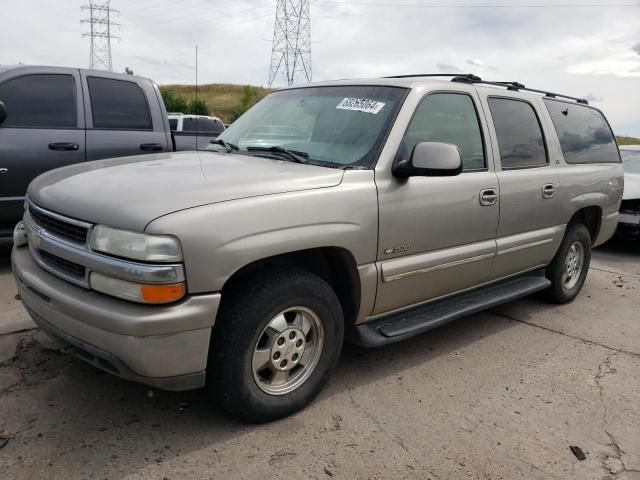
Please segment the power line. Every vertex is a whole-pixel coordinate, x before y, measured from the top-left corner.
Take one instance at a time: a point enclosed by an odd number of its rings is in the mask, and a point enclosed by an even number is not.
[[[273,13],[270,13],[262,15],[247,17],[237,21],[223,20],[214,21],[213,23],[205,17],[200,18],[201,22],[192,23],[191,25],[178,26],[161,29],[166,39],[167,34],[179,34],[194,31],[194,26],[201,26],[205,24],[211,29],[217,31],[226,29],[226,28],[251,22],[269,17],[273,17]],[[127,36],[127,40],[146,38],[150,35],[154,35],[158,33],[156,32],[149,33],[145,30],[139,30],[136,34]]]
[[[111,20],[112,15],[118,13],[118,10],[112,9],[110,5],[110,0],[106,0],[102,3],[98,3],[91,0],[89,4],[81,7],[82,10],[88,10],[89,17],[81,20],[81,23],[88,23],[90,26],[90,32],[81,34],[84,37],[90,37],[90,60],[89,64],[91,69],[101,69],[109,71],[113,71],[111,49],[111,38],[121,38],[111,34],[111,26],[121,26]]]
[[[269,87],[271,87],[276,79],[280,75],[284,76],[288,86],[305,81],[309,84],[312,79],[310,25],[310,5],[309,0],[277,0],[269,77]]]

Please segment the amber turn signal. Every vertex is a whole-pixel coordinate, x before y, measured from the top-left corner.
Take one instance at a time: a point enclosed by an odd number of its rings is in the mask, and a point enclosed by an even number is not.
[[[164,285],[141,285],[140,288],[141,297],[145,303],[168,303],[176,301],[184,297],[186,290],[185,285],[181,283],[176,284]]]

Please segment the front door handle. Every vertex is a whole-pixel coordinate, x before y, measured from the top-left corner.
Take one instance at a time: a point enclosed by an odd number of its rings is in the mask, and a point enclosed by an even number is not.
[[[163,149],[161,144],[157,143],[145,143],[140,145],[140,149],[144,151],[162,151]]]
[[[55,151],[76,151],[79,149],[79,145],[74,143],[64,142],[57,142],[53,143],[49,143],[48,146],[49,149]]]
[[[542,197],[546,199],[551,198],[552,198],[555,192],[555,186],[552,184],[544,184],[542,188]]]
[[[484,189],[480,191],[479,199],[482,206],[490,206],[496,204],[498,198],[498,194],[496,189],[491,188],[489,189]]]

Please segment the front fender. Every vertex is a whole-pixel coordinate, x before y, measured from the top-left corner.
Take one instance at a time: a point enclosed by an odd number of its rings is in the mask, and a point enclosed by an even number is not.
[[[347,176],[340,186],[241,199],[188,209],[156,219],[147,226],[146,232],[176,235],[182,244],[189,293],[199,293],[220,291],[229,277],[244,266],[259,260],[281,254],[321,247],[339,247],[351,253],[358,265],[375,262],[377,247],[377,198],[372,171],[359,171]]]

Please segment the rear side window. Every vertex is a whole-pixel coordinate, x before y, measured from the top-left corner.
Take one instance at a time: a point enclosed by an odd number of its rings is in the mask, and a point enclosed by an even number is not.
[[[148,105],[144,93],[137,83],[127,81],[93,77],[87,77],[92,108],[94,128],[136,130],[152,130],[152,123]]]
[[[76,128],[76,108],[75,83],[72,75],[58,74],[34,74],[19,77],[9,80],[0,85],[0,99],[5,105],[7,112],[7,118],[2,126],[7,127],[48,128]]]
[[[183,122],[182,131],[185,132],[196,132],[196,119],[192,117],[185,117],[184,119],[183,117]]]
[[[178,120],[176,119],[169,119],[169,122],[170,130],[174,130],[173,131],[177,130]]]
[[[183,119],[183,132],[190,132],[195,133],[197,128],[197,133],[208,134],[221,134],[224,130],[224,125],[218,120],[210,118],[201,118],[187,117]]]
[[[212,134],[217,134],[221,133],[224,129],[223,125],[218,121],[214,119],[204,118],[206,119],[198,119],[198,131],[200,132]]]
[[[613,134],[603,115],[598,110],[579,104],[573,104],[544,98],[544,102],[550,115],[559,140],[564,158],[567,163],[582,163],[621,162]]]
[[[514,99],[491,97],[488,101],[497,137],[501,163],[503,169],[523,168],[541,166],[548,163],[544,139],[538,118],[532,106],[527,102]]]
[[[411,154],[416,144],[422,142],[442,142],[457,145],[461,151],[464,171],[486,168],[485,161],[482,136],[478,119],[473,101],[467,94],[447,93],[434,93],[425,97],[417,107],[400,147],[399,155],[407,157]]]

